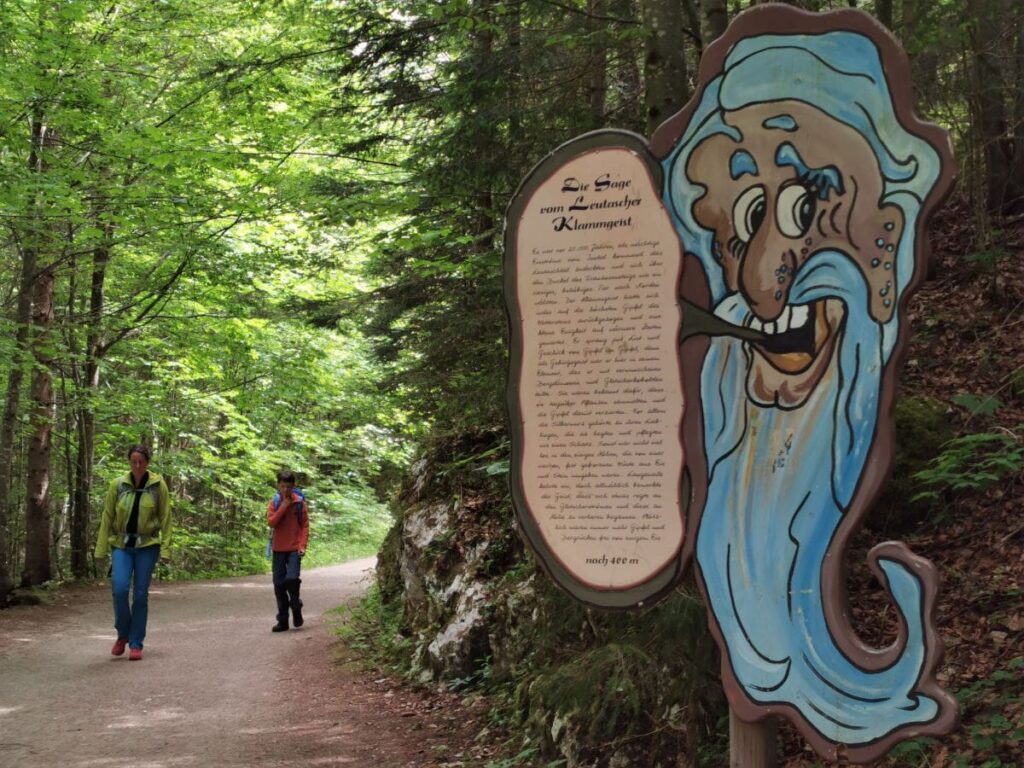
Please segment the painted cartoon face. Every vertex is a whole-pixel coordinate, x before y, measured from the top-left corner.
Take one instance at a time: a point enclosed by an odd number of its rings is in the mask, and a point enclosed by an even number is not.
[[[789,292],[802,266],[817,252],[828,250],[844,253],[860,268],[868,288],[870,317],[882,324],[890,319],[895,309],[895,254],[905,224],[901,210],[881,202],[884,181],[874,152],[860,133],[800,101],[779,101],[745,107],[725,114],[724,121],[738,132],[737,138],[719,132],[696,147],[686,165],[687,177],[708,190],[693,208],[696,221],[714,233],[715,251],[729,291],[741,293],[752,311],[744,324],[769,336],[767,342],[750,345],[751,362],[747,394],[758,403],[791,408],[801,405],[823,376],[843,329],[848,310],[838,298],[826,298],[807,304],[789,304]]]

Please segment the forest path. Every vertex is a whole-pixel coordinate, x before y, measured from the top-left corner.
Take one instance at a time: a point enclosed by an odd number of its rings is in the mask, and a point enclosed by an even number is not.
[[[16,608],[0,612],[0,765],[22,768],[142,768],[324,766],[387,768],[438,765],[437,758],[472,738],[465,714],[445,711],[427,698],[337,664],[334,638],[324,611],[355,600],[368,584],[373,558],[303,572],[304,628],[271,634],[276,609],[269,575],[197,582],[154,582],[150,595],[150,616],[143,661],[133,662],[109,654],[114,637],[109,585],[63,589],[55,605]]]

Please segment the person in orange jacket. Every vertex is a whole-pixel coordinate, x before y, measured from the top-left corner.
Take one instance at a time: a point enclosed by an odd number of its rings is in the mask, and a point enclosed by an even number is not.
[[[277,473],[277,486],[278,492],[268,504],[267,515],[268,524],[273,530],[271,543],[272,555],[272,577],[277,605],[277,622],[272,628],[273,633],[289,630],[289,609],[291,610],[293,626],[297,628],[303,625],[302,604],[299,595],[301,581],[300,576],[301,559],[305,553],[308,541],[309,525],[307,502],[302,492],[295,487],[296,481],[294,472],[282,470]]]

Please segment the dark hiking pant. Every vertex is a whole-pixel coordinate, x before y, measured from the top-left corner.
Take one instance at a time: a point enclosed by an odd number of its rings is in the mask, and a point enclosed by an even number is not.
[[[277,620],[279,624],[288,625],[290,608],[297,623],[301,623],[301,610],[302,604],[299,595],[301,581],[300,574],[300,567],[301,559],[297,551],[285,552],[274,551],[272,559],[272,577],[277,605]]]

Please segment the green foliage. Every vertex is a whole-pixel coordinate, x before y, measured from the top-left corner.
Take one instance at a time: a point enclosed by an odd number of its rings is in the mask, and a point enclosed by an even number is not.
[[[403,631],[401,601],[383,601],[379,588],[372,584],[364,596],[355,606],[336,608],[337,620],[334,624],[335,631],[348,647],[358,651],[363,662],[371,667],[387,671],[393,674],[402,675],[407,671],[413,650],[413,641]]]
[[[557,742],[569,733],[583,754],[606,755],[622,744],[638,748],[652,763],[658,755],[702,754],[710,765],[723,758],[725,745],[714,731],[725,710],[716,673],[717,656],[707,628],[704,604],[688,588],[682,588],[658,606],[637,614],[609,614],[588,610],[551,588],[533,607],[532,617],[521,629],[526,644],[518,662],[493,671],[486,684],[499,703],[498,715],[519,723],[537,743]]]
[[[1018,398],[1024,399],[1024,365],[1021,365],[1009,373],[1006,379],[1007,384],[1012,395]]]
[[[611,734],[629,734],[634,724],[638,724],[646,704],[655,698],[657,687],[657,676],[650,673],[655,665],[652,658],[641,648],[630,643],[612,642],[584,652],[569,662],[550,669],[536,678],[527,691],[531,707],[553,712],[561,719],[576,715],[585,726],[587,739],[604,738]]]
[[[965,258],[968,262],[987,272],[995,270],[1000,261],[1010,256],[1006,249],[1000,246],[995,246],[968,254]],[[1001,233],[998,231],[992,231],[988,235],[994,239],[999,237]]]
[[[991,416],[1003,406],[1003,402],[994,396],[982,395],[978,395],[967,393],[953,396],[952,401],[956,404],[968,410],[972,415],[981,416]]]
[[[937,741],[930,738],[919,738],[898,743],[890,752],[889,757],[899,765],[918,765],[929,758]]]
[[[537,746],[528,746],[512,756],[493,761],[489,761],[484,768],[517,768],[521,766],[537,765],[533,761],[537,758],[540,750]],[[560,759],[544,763],[545,768],[563,768],[566,764],[565,759]]]
[[[341,562],[373,554],[377,551],[389,528],[391,520],[386,507],[377,500],[370,489],[358,486],[342,486],[332,491],[310,489],[310,497],[316,500],[310,519],[311,531],[310,547],[304,560],[304,567],[313,567]]]
[[[914,499],[939,499],[941,494],[948,492],[954,494],[982,491],[1001,481],[1005,477],[1014,475],[1024,471],[1024,442],[1018,432],[986,432],[959,436],[946,443],[927,469],[918,472],[913,476],[925,487]]]
[[[339,540],[310,553],[317,562],[371,550],[388,520],[379,502],[391,492],[409,452],[405,440],[419,428],[397,407],[397,397],[376,387],[383,374],[359,333],[358,306],[367,289],[362,273],[369,245],[389,221],[369,222],[324,190],[324,178],[346,176],[365,183],[367,168],[332,150],[337,136],[354,138],[349,115],[329,115],[328,103],[337,80],[330,70],[328,8],[290,0],[272,3],[126,2],[109,8],[78,0],[55,4],[33,1],[0,7],[0,118],[9,128],[0,137],[0,208],[6,235],[0,249],[0,276],[6,286],[16,285],[25,243],[36,244],[40,263],[58,262],[54,349],[59,397],[55,420],[51,497],[62,518],[73,497],[76,451],[94,456],[92,499],[86,514],[94,532],[105,485],[125,470],[125,446],[142,441],[155,447],[153,469],[167,475],[174,498],[180,549],[169,576],[182,577],[259,569],[265,526],[263,509],[279,466],[292,466],[323,498],[321,533]],[[3,380],[17,354],[4,316],[0,363]],[[95,422],[95,445],[81,442],[85,420]],[[51,141],[32,143],[34,125],[48,128]],[[14,521],[11,540],[20,557],[21,521]],[[69,551],[63,545],[56,564],[63,569]],[[66,530],[70,521],[58,518],[53,528]],[[4,306],[13,307],[13,293],[4,292]],[[86,374],[93,364],[100,370],[96,381]]]
[[[614,46],[621,53],[610,69],[618,85],[632,81],[638,33],[629,13],[583,29],[577,12],[542,4],[387,2],[356,1],[339,8],[335,18],[338,42],[346,46],[342,70],[359,84],[334,91],[338,113],[366,115],[367,131],[375,140],[363,146],[370,161],[391,160],[394,170],[382,183],[359,190],[365,200],[373,192],[375,209],[401,211],[402,217],[376,239],[366,264],[375,295],[366,326],[379,359],[387,365],[384,387],[399,393],[424,422],[446,432],[502,425],[506,362],[504,343],[506,329],[501,288],[502,220],[510,195],[530,166],[565,139],[601,125],[605,117],[591,113],[587,74],[599,50]],[[618,128],[642,127],[638,88],[609,87],[605,105]],[[339,183],[332,188],[351,196],[353,186]],[[368,94],[380,107],[366,111]]]
[[[935,512],[933,499],[914,498],[920,487],[915,474],[927,469],[935,454],[935,446],[943,445],[954,436],[946,405],[937,399],[924,396],[902,398],[896,402],[894,417],[895,427],[895,451],[892,476],[870,516],[867,524],[887,536],[911,530]]]
[[[999,243],[1004,233],[996,229],[985,233],[985,241],[993,244],[988,247],[966,255],[966,260],[974,269],[977,273],[987,276],[989,280],[988,293],[989,298],[998,300],[1004,297],[1000,284],[999,277],[1001,264],[1011,257],[1011,252]],[[1010,298],[1011,304],[1014,299]]]
[[[1018,765],[1020,745],[1024,739],[1024,657],[1018,656],[1009,660],[1004,667],[996,670],[991,675],[978,679],[956,693],[965,715],[972,751],[954,756],[951,764],[957,768],[974,768],[979,765],[988,768],[1008,768]]]
[[[182,580],[215,578],[241,574],[261,573],[267,570],[263,548],[251,539],[204,531],[178,525],[175,531],[172,560],[169,566],[159,566],[158,577]]]

